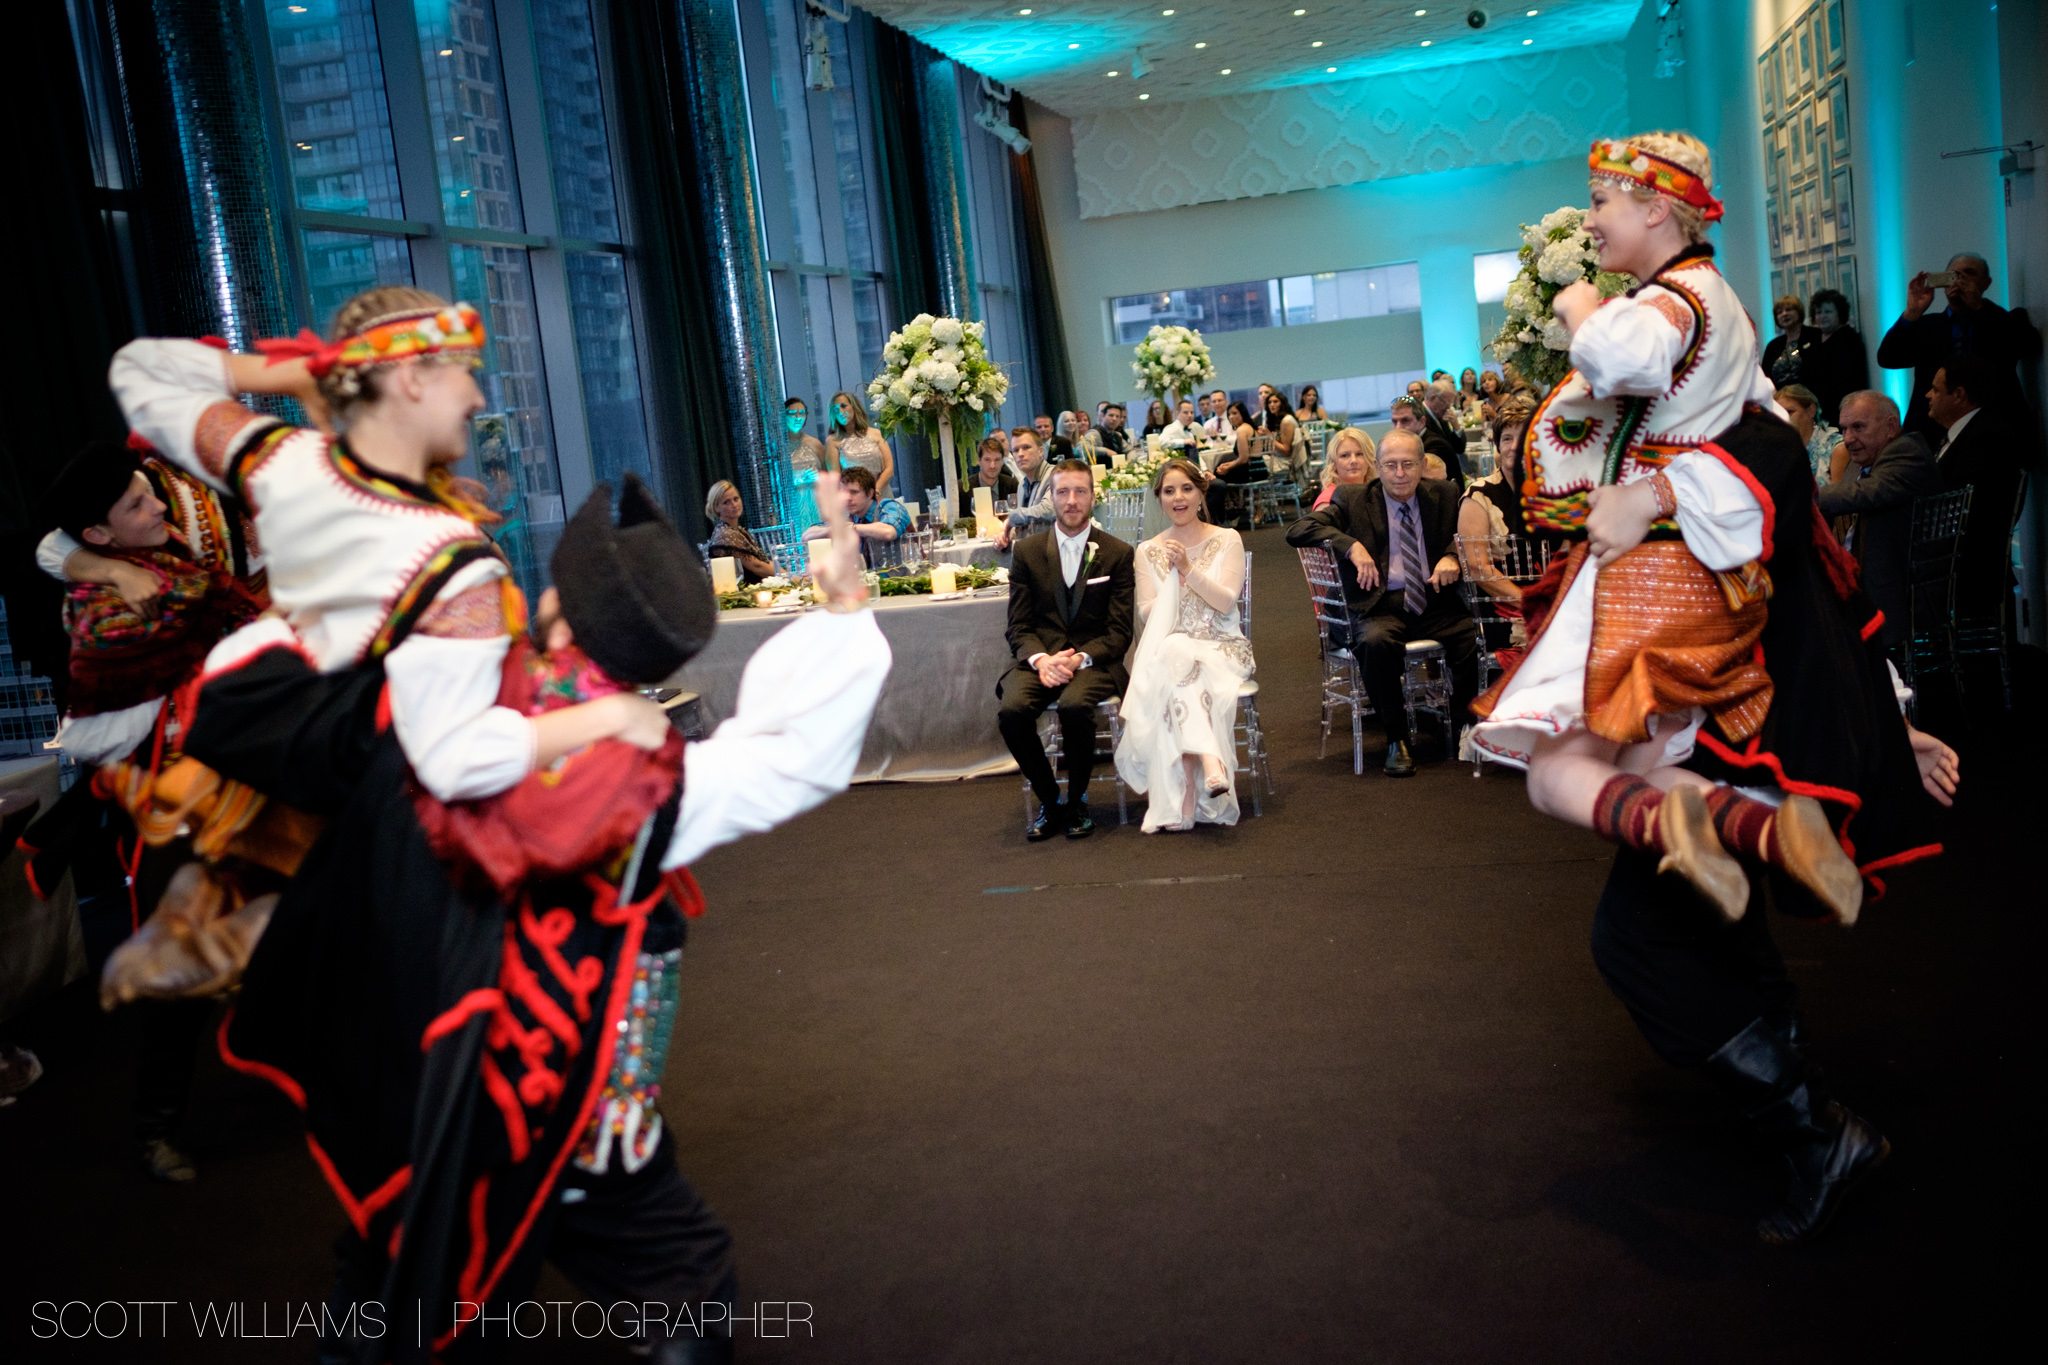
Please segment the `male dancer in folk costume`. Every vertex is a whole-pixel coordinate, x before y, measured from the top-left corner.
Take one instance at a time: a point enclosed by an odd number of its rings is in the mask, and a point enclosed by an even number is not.
[[[32,884],[52,887],[68,868],[87,886],[109,858],[120,865],[109,881],[125,880],[131,929],[153,914],[160,899],[192,896],[198,879],[180,871],[198,846],[216,859],[247,851],[236,843],[261,814],[260,800],[219,802],[218,783],[182,784],[196,797],[171,814],[153,810],[150,791],[165,772],[179,769],[195,682],[206,654],[226,635],[268,606],[260,585],[239,576],[235,543],[217,525],[193,524],[194,506],[220,516],[208,493],[153,460],[148,470],[133,450],[107,441],[92,441],[60,471],[40,505],[45,520],[56,524],[39,556],[46,570],[77,570],[64,601],[64,623],[71,640],[66,714],[56,741],[88,771],[23,836]],[[180,1183],[197,1171],[172,1142],[189,1093],[196,1050],[211,1006],[205,999],[151,1003],[140,1025],[135,1118],[142,1168],[156,1178]],[[279,871],[238,863],[242,890],[257,895],[282,882]],[[258,927],[268,903],[219,917],[216,937]],[[181,493],[179,526],[166,521],[166,505]],[[116,955],[134,952],[133,938]]]
[[[1476,704],[1475,745],[1528,768],[1532,804],[1624,844],[1594,926],[1596,961],[1653,1046],[1670,1061],[1703,1067],[1734,1093],[1749,1120],[1783,1146],[1792,1172],[1788,1201],[1759,1225],[1766,1241],[1797,1241],[1820,1231],[1851,1184],[1889,1152],[1885,1139],[1818,1091],[1759,895],[1738,857],[1763,870],[1780,909],[1853,923],[1869,873],[1940,850],[1920,837],[1931,795],[1945,804],[1955,782],[1954,753],[1904,724],[1853,567],[1821,524],[1797,438],[1773,405],[1750,324],[1700,238],[1719,214],[1706,147],[1685,134],[1651,134],[1593,145],[1589,226],[1606,268],[1643,281],[1625,296],[1602,303],[1589,283],[1567,286],[1553,305],[1572,335],[1573,369],[1539,407],[1527,438],[1525,504],[1531,525],[1584,538],[1529,595],[1530,651]],[[1677,870],[1727,921],[1716,930],[1692,901],[1655,882],[1663,870]]]
[[[389,1331],[330,1346],[332,1360],[488,1358],[506,1344],[505,1312],[527,1297],[544,1258],[606,1307],[630,1305],[657,1362],[730,1360],[734,1278],[729,1235],[676,1171],[673,1143],[654,1105],[674,1015],[685,919],[703,904],[684,867],[715,845],[780,824],[846,787],[891,657],[866,605],[856,542],[828,473],[818,477],[832,547],[813,571],[829,607],[787,627],[759,650],[744,672],[736,717],[687,748],[673,731],[654,752],[607,739],[570,753],[490,800],[445,802],[419,787],[383,709],[388,692],[378,663],[322,675],[282,640],[207,683],[192,747],[223,770],[330,820],[252,959],[221,1045],[230,1064],[273,1080],[305,1109],[309,1146],[351,1220],[332,1312],[386,1305]],[[630,475],[614,529],[603,485],[566,527],[531,629],[508,652],[497,702],[521,714],[545,714],[671,674],[710,639],[717,613],[704,567]]]

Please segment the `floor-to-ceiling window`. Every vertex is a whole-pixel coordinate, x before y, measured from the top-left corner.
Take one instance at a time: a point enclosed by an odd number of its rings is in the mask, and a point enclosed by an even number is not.
[[[867,57],[845,24],[807,13],[801,0],[742,0],[740,5],[761,212],[784,380],[790,396],[804,398],[814,416],[810,434],[823,438],[832,395],[843,390],[864,398],[867,383],[880,368],[882,348],[891,323],[884,300],[883,227],[870,187],[877,182],[862,66]]]
[[[956,64],[955,71],[963,120],[961,134],[966,157],[976,284],[990,358],[1003,368],[1012,384],[1002,409],[992,423],[1000,428],[1027,424],[1045,408],[1044,396],[1027,341],[1024,323],[1023,273],[1019,262],[1018,215],[1014,200],[1010,149],[972,120],[985,107],[1005,122],[1010,117],[1006,103],[994,99],[982,76]]]
[[[490,337],[481,380],[490,407],[476,420],[472,468],[503,520],[496,532],[526,589],[538,591],[565,517],[596,482],[632,472],[654,479],[606,99],[603,55],[588,0],[249,0],[251,22],[273,59],[264,76],[282,138],[282,166],[300,259],[301,296],[293,303],[308,325],[325,330],[339,304],[366,287],[404,282],[472,302],[484,313]]]

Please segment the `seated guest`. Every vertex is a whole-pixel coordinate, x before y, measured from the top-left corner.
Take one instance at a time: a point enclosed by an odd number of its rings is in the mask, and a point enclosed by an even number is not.
[[[1483,420],[1490,424],[1499,418],[1498,402],[1506,390],[1499,374],[1491,370],[1486,370],[1480,373],[1478,382]]]
[[[1257,434],[1253,428],[1251,415],[1241,402],[1228,402],[1226,416],[1233,435],[1235,449],[1217,462],[1206,491],[1209,520],[1218,525],[1224,524],[1234,502],[1236,509],[1236,529],[1242,532],[1250,529],[1248,501],[1242,493],[1227,489],[1227,485],[1241,485],[1265,477],[1263,460],[1255,456],[1254,443]]]
[[[1460,453],[1463,448],[1463,435],[1455,424],[1460,407],[1457,388],[1446,377],[1434,380],[1423,396],[1425,422],[1427,429],[1424,433],[1426,448],[1428,435],[1435,433]]]
[[[1368,693],[1389,737],[1384,767],[1388,776],[1405,777],[1415,773],[1401,683],[1409,640],[1428,638],[1441,642],[1453,675],[1453,715],[1460,718],[1476,692],[1477,627],[1455,586],[1460,571],[1456,552],[1457,490],[1446,482],[1424,479],[1421,440],[1413,432],[1395,431],[1382,438],[1378,452],[1379,477],[1370,484],[1341,486],[1330,503],[1289,526],[1285,536],[1291,546],[1326,545],[1337,556],[1353,621],[1352,637]]]
[[[1815,394],[1823,421],[1836,421],[1841,402],[1848,393],[1869,388],[1869,358],[1859,332],[1848,324],[1849,304],[1845,294],[1826,288],[1811,296],[1810,322],[1819,338],[1801,362],[1802,383]]]
[[[1163,400],[1153,398],[1148,405],[1146,420],[1141,435],[1147,437],[1164,431],[1169,422],[1167,410]]]
[[[1230,425],[1228,413],[1229,401],[1225,390],[1214,390],[1207,396],[1208,409],[1204,416],[1203,428],[1207,436],[1213,439],[1229,437],[1235,429]]]
[[[1532,383],[1524,377],[1512,362],[1503,362],[1502,377],[1504,387],[1513,392],[1525,393],[1534,397],[1536,392]]]
[[[1440,423],[1434,427],[1429,423],[1429,412],[1424,401],[1411,397],[1395,399],[1392,412],[1392,422],[1395,429],[1407,431],[1415,435],[1423,444],[1425,461],[1432,454],[1442,463],[1444,473],[1430,477],[1450,478],[1462,488],[1462,463],[1459,458],[1460,445],[1456,445],[1444,434]]]
[[[1462,576],[1494,601],[1493,614],[1507,619],[1504,623],[1489,621],[1485,627],[1497,662],[1506,668],[1519,658],[1527,639],[1521,623],[1521,587],[1505,575],[1496,560],[1494,547],[1507,536],[1527,534],[1521,491],[1524,441],[1534,406],[1523,397],[1505,398],[1491,432],[1498,456],[1493,473],[1470,482],[1459,504],[1458,536]]]
[[[1422,380],[1413,380],[1406,385],[1404,393],[1406,397],[1413,398],[1419,401],[1423,398],[1427,390],[1427,383]]]
[[[1985,259],[1974,253],[1959,253],[1946,263],[1954,281],[1942,288],[1947,306],[1939,313],[1931,312],[1936,287],[1928,285],[1924,271],[1908,281],[1906,310],[1880,341],[1877,363],[1886,369],[1913,368],[1914,388],[1904,427],[1924,436],[1931,445],[1942,440],[1943,428],[1927,414],[1926,395],[1931,388],[1935,371],[1952,355],[1967,351],[1981,357],[1992,372],[1992,386],[1979,399],[1995,413],[2011,417],[2022,400],[2017,375],[2018,361],[2034,353],[2039,341],[2023,310],[2009,311],[1984,297],[1993,279]]]
[[[1851,467],[1842,479],[1818,490],[1819,509],[1825,516],[1851,519],[1844,543],[1862,565],[1864,588],[1883,615],[1882,640],[1887,647],[1896,646],[1908,636],[1911,586],[1908,565],[1913,499],[1942,491],[1941,474],[1928,447],[1917,434],[1903,432],[1897,406],[1881,392],[1866,390],[1848,395],[1842,403],[1841,427]]]
[[[708,558],[731,557],[736,558],[743,583],[755,583],[778,572],[769,553],[742,525],[743,501],[735,484],[729,480],[720,480],[710,488],[705,506],[706,517],[712,524],[712,532],[704,550]]]
[[[1368,433],[1358,427],[1346,427],[1329,438],[1326,463],[1321,475],[1323,487],[1314,504],[1314,508],[1321,508],[1331,501],[1337,487],[1347,485],[1364,485],[1377,476],[1375,444]]]
[[[2011,537],[2022,481],[2018,442],[2009,426],[1984,407],[1981,395],[1990,392],[1995,382],[1990,364],[1968,352],[1952,355],[1936,373],[1926,399],[1930,416],[1945,428],[1945,439],[1937,454],[1938,471],[1946,491],[1973,486],[1969,516],[1957,564],[1956,613],[1977,621],[1997,621],[2012,595]]]
[[[1011,430],[1009,448],[1020,475],[1011,511],[996,538],[997,550],[1007,550],[1020,537],[1045,531],[1055,519],[1052,485],[1048,477],[1050,463],[1032,428],[1018,427]]]
[[[1484,396],[1480,387],[1478,372],[1474,367],[1467,367],[1461,372],[1458,388],[1458,401],[1461,407],[1470,408],[1475,407]]]
[[[1206,431],[1213,415],[1210,393],[1200,393],[1195,397],[1198,419],[1201,426]]]
[[[1175,420],[1164,428],[1161,433],[1161,446],[1171,450],[1191,450],[1199,447],[1202,437],[1202,429],[1196,414],[1194,401],[1183,397],[1177,402]]]
[[[1768,343],[1763,352],[1762,367],[1777,388],[1803,382],[1805,377],[1803,367],[1808,354],[1819,345],[1818,333],[1804,328],[1805,308],[1799,296],[1787,294],[1774,300],[1773,315],[1779,334]]]
[[[1829,467],[1831,456],[1842,438],[1839,430],[1829,425],[1820,417],[1818,398],[1806,385],[1794,383],[1777,388],[1775,396],[1780,406],[1784,408],[1794,429],[1805,444],[1818,486],[1834,481]]]
[[[1130,433],[1126,428],[1126,410],[1124,404],[1111,402],[1104,405],[1099,425],[1092,434],[1092,444],[1103,450],[1127,456],[1131,443]]]
[[[1313,384],[1304,384],[1299,392],[1294,413],[1297,423],[1305,423],[1313,421],[1328,422],[1332,420],[1320,401],[1319,388]]]
[[[1050,470],[1056,519],[1050,532],[1019,539],[1011,562],[1008,640],[1014,662],[998,683],[998,723],[1005,742],[1040,801],[1042,810],[1026,837],[1036,843],[1064,832],[1070,838],[1085,838],[1094,831],[1086,802],[1095,757],[1097,704],[1121,694],[1127,679],[1124,657],[1131,641],[1134,605],[1133,547],[1093,526],[1094,475],[1087,463],[1068,460]],[[1038,737],[1038,718],[1056,698],[1068,776],[1067,800],[1061,801],[1056,775]]]
[[[1276,473],[1283,471],[1299,485],[1307,484],[1308,447],[1284,392],[1270,388],[1265,393],[1262,420],[1263,429],[1272,436],[1272,454],[1269,458],[1269,472]]]
[[[1087,458],[1081,453],[1089,429],[1084,414],[1077,410],[1063,410],[1058,417],[1054,434],[1051,439],[1041,441],[1041,448],[1047,452],[1047,458],[1053,462],[1068,458]]]
[[[912,530],[910,517],[902,504],[893,498],[875,499],[875,478],[864,466],[854,465],[840,470],[839,481],[846,511],[860,542],[863,559],[870,567],[896,563],[898,552],[895,543]],[[829,539],[830,526],[820,525],[809,528],[804,535],[804,540]]]
[[[959,517],[969,519],[973,517],[974,489],[984,487],[990,489],[992,503],[1012,498],[1019,490],[1019,480],[1005,467],[1010,445],[1002,434],[991,434],[983,438],[977,452],[977,470],[974,479],[960,490],[960,504]]]

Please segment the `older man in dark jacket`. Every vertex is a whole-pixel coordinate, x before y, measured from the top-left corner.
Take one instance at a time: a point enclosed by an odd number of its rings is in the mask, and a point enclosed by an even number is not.
[[[1366,689],[1389,737],[1384,769],[1390,777],[1414,774],[1402,685],[1408,642],[1428,638],[1440,642],[1453,672],[1453,715],[1460,717],[1476,691],[1477,628],[1455,585],[1460,572],[1456,548],[1458,492],[1448,481],[1422,478],[1423,443],[1414,433],[1397,429],[1382,439],[1378,452],[1379,478],[1365,485],[1338,485],[1330,502],[1289,527],[1285,536],[1292,546],[1326,545],[1339,557]]]
[[[1819,507],[1825,516],[1852,518],[1845,543],[1861,564],[1866,592],[1883,614],[1881,637],[1888,648],[1907,639],[1911,590],[1908,561],[1912,526],[1912,504],[1916,498],[1942,492],[1942,479],[1932,453],[1920,435],[1903,432],[1899,411],[1891,399],[1875,390],[1861,390],[1843,398],[1839,419],[1851,464],[1841,480],[1819,489]]]

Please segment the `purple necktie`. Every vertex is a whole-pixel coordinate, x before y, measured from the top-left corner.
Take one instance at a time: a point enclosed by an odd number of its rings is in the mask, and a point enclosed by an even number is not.
[[[1421,566],[1423,562],[1423,551],[1411,501],[1399,504],[1401,524],[1400,534],[1405,604],[1410,613],[1419,617],[1425,610],[1426,594]]]

